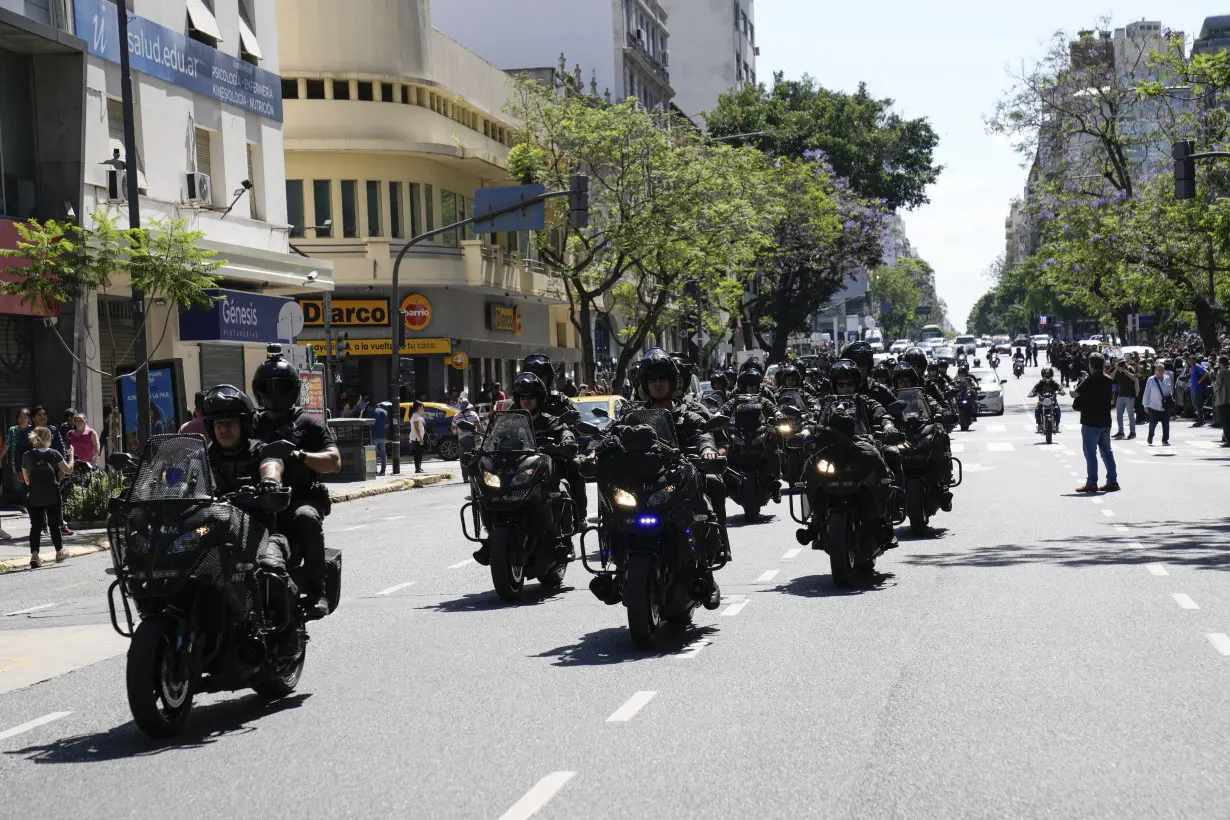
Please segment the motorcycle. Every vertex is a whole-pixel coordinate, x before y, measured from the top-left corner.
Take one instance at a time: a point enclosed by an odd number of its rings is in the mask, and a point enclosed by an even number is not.
[[[956,412],[960,429],[964,432],[968,431],[974,419],[977,415],[978,408],[976,391],[967,383],[959,389],[955,398]]]
[[[777,395],[779,413],[773,424],[779,436],[779,450],[781,454],[783,477],[786,483],[787,492],[793,492],[796,484],[801,479],[804,467],[804,458],[801,451],[786,448],[785,443],[794,435],[802,431],[806,424],[806,413],[808,405],[802,390],[792,388],[780,390]]]
[[[654,648],[663,622],[687,626],[697,605],[709,605],[711,573],[724,567],[730,553],[720,521],[704,500],[702,473],[720,473],[726,469],[725,458],[705,459],[684,454],[676,439],[670,410],[639,408],[628,411],[603,442],[594,449],[594,460],[583,462],[583,469],[597,478],[599,506],[598,523],[582,533],[582,564],[595,578],[590,588],[608,605],[624,602],[633,643],[640,649]],[[592,532],[598,535],[598,563],[591,566],[585,539]],[[722,429],[729,420],[719,415],[709,422],[712,429]],[[715,542],[724,546],[718,555],[710,548]]]
[[[296,688],[305,664],[307,635],[303,614],[285,577],[263,570],[257,559],[270,534],[251,519],[271,519],[290,504],[289,488],[266,491],[246,487],[226,495],[216,494],[205,439],[195,435],[162,435],[150,437],[139,460],[126,453],[114,453],[108,464],[132,478],[129,488],[109,506],[108,535],[115,579],[107,591],[112,626],[120,635],[132,638],[127,654],[126,684],[128,703],[137,726],[153,739],[173,736],[184,726],[197,694],[251,688],[266,698],[286,697]],[[329,612],[337,608],[341,587],[341,552],[326,549],[326,585]],[[275,452],[278,445],[267,445],[264,456],[290,458],[289,452]],[[127,628],[121,626],[117,609],[117,590]],[[291,571],[291,582],[303,589],[297,571]],[[141,620],[134,629],[133,607]]]
[[[761,509],[771,500],[780,503],[780,473],[777,430],[770,425],[760,395],[743,395],[736,398],[734,413],[726,432],[727,442],[727,462],[730,468],[726,473],[728,493],[743,509],[746,521],[759,521]]]
[[[1013,360],[1013,376],[1018,379],[1024,374],[1025,367],[1023,359],[1018,358]]]
[[[575,445],[564,447],[537,443],[530,415],[521,409],[493,412],[487,434],[481,446],[470,455],[471,500],[460,509],[463,534],[469,541],[488,545],[488,563],[496,593],[504,603],[515,603],[522,593],[526,576],[536,577],[546,589],[561,588],[570,558],[570,541],[576,529],[575,506],[562,481],[554,491],[549,480],[554,470],[551,457],[569,459],[576,456]],[[472,423],[463,421],[457,425],[463,430]]]
[[[943,489],[934,478],[932,459],[942,425],[931,414],[924,391],[920,388],[907,388],[897,392],[898,409],[909,446],[901,450],[901,460],[904,476],[905,509],[913,535],[920,536],[926,534],[930,518],[938,512]],[[960,460],[950,456],[950,460],[957,468],[958,477],[951,487],[960,486],[962,468]]]
[[[855,586],[861,578],[874,571],[876,559],[886,551],[892,532],[885,532],[881,515],[884,489],[879,486],[879,477],[855,441],[857,408],[852,403],[837,402],[827,409],[814,430],[794,437],[787,444],[788,448],[807,452],[807,458],[802,479],[799,509],[795,509],[795,496],[790,496],[790,512],[793,519],[805,527],[796,533],[798,543],[827,551],[833,581],[840,589]],[[888,508],[891,512],[890,521],[894,525],[904,520],[901,490],[895,485],[888,489]],[[878,436],[884,442],[902,441],[903,437],[898,434],[892,437]]]
[[[1051,444],[1055,432],[1058,426],[1056,419],[1056,399],[1054,393],[1041,393],[1038,398],[1038,405],[1041,409],[1041,428],[1047,444]]]

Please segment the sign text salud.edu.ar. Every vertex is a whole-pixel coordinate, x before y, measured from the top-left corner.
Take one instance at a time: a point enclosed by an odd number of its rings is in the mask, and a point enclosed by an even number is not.
[[[141,17],[130,16],[128,46],[132,70],[158,78],[278,122],[283,119],[280,80],[279,76]],[[109,0],[73,0],[76,35],[87,42],[90,53],[117,64],[120,60],[117,5]]]

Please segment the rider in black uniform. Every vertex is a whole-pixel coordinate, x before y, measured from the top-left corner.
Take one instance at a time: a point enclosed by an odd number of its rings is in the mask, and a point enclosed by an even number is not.
[[[555,367],[546,354],[531,354],[525,358],[521,370],[535,375],[543,385],[546,392],[546,399],[541,411],[559,420],[570,428],[581,419],[573,401],[552,387],[555,383]],[[583,525],[588,516],[588,500],[585,482],[575,461],[563,466],[563,473],[569,487],[570,494],[574,503],[579,524]]]

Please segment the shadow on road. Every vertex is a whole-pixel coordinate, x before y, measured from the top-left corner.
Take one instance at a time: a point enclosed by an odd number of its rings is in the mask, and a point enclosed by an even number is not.
[[[923,542],[936,540],[940,540],[948,536],[949,529],[946,527],[936,527],[928,526],[925,533],[919,535],[915,535],[908,525],[903,525],[896,530],[900,541],[919,542]]]
[[[762,512],[758,517],[748,520],[745,515],[740,514],[728,517],[727,526],[728,529],[733,529],[764,524],[771,524],[778,516],[773,513],[766,513]]]
[[[505,604],[493,589],[478,593],[467,593],[458,598],[423,607],[419,609],[449,613],[466,612],[479,612],[524,606],[532,606],[562,599],[561,595],[574,589],[568,585],[553,589],[546,587],[539,583],[528,580],[517,603]]]
[[[855,596],[896,586],[895,577],[893,573],[875,571],[864,577],[861,583],[851,588],[839,588],[833,581],[831,575],[814,575],[798,577],[785,584],[779,585],[766,591],[808,598],[843,597]]]
[[[639,650],[632,644],[630,633],[626,627],[615,627],[598,630],[581,637],[577,643],[560,646],[532,657],[553,659],[553,666],[598,666],[615,664],[677,654],[696,641],[708,637],[718,631],[716,626],[686,627],[664,624],[658,633],[658,649],[648,652]]]
[[[154,755],[173,750],[207,746],[227,737],[256,731],[254,723],[264,717],[302,706],[311,693],[299,693],[272,702],[255,695],[195,706],[183,730],[177,737],[165,740],[151,740],[134,723],[129,722],[106,731],[63,738],[44,744],[8,751],[9,755],[26,758],[36,763],[67,764],[101,762]]]
[[[1102,536],[1079,539],[1050,539],[1034,543],[990,545],[957,552],[927,552],[902,555],[904,563],[920,566],[959,567],[999,567],[1030,564],[1050,564],[1069,567],[1132,565],[1159,563],[1209,570],[1230,571],[1230,550],[1224,546],[1230,534],[1230,519],[1192,522],[1161,520],[1133,526],[1129,532],[1109,532]]]

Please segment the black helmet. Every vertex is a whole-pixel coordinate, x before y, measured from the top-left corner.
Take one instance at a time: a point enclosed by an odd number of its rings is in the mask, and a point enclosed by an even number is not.
[[[256,370],[252,383],[252,390],[257,402],[262,408],[278,412],[290,410],[297,402],[300,395],[300,377],[295,367],[284,359],[280,353],[275,353],[260,364]]]
[[[679,375],[679,382],[677,386],[677,390],[680,395],[688,390],[691,383],[691,379],[693,374],[693,368],[691,363],[680,356],[676,355],[669,357],[675,365]]]
[[[631,386],[635,394],[639,395],[640,389],[639,375],[644,363],[640,358],[629,365],[626,376],[627,381]]]
[[[759,368],[748,368],[744,367],[738,375],[736,384],[736,388],[739,393],[744,394],[759,393],[763,382],[763,373]]]
[[[665,377],[670,380],[672,397],[680,387],[681,377],[677,364],[672,358],[660,349],[653,349],[640,360],[639,377],[638,385],[643,395],[648,398],[648,382],[655,378]]]
[[[858,367],[864,371],[870,371],[874,364],[874,352],[870,344],[864,341],[856,341],[846,346],[842,353],[841,359],[854,362]]]
[[[797,366],[793,363],[788,362],[782,365],[779,369],[776,375],[776,381],[779,387],[794,387],[802,385],[802,377]],[[791,385],[787,383],[787,378],[794,377],[799,382],[795,385]]]
[[[537,409],[540,413],[545,410],[547,391],[545,386],[541,379],[533,372],[521,372],[513,384],[512,393],[514,401],[518,403],[524,398],[535,398],[538,403]]]
[[[920,348],[916,347],[912,347],[905,352],[902,358],[906,362],[921,376],[927,367],[927,354]]]
[[[967,376],[969,373],[969,369],[968,365],[963,364],[958,367],[957,372],[959,376]]]
[[[739,373],[741,374],[753,368],[760,371],[763,375],[765,368],[762,359],[757,356],[751,356],[739,367]]]
[[[240,419],[243,434],[245,438],[252,434],[256,410],[256,406],[248,395],[238,388],[225,383],[212,388],[205,394],[202,405],[202,416],[208,436],[213,439],[213,425],[215,421],[225,419]]]
[[[905,362],[900,362],[894,369],[892,382],[894,389],[899,389],[898,382],[903,379],[909,379],[911,383],[910,387],[918,387],[920,378],[916,370],[909,364]]]
[[[728,376],[725,371],[719,370],[712,374],[710,379],[711,387],[715,389],[723,390],[727,388],[729,384]],[[719,381],[722,385],[719,387]]]
[[[863,377],[861,369],[855,361],[847,359],[842,359],[835,362],[831,367],[829,373],[830,382],[833,388],[833,392],[836,392],[836,385],[838,381],[853,380],[857,390],[863,385]]]
[[[885,363],[874,365],[870,372],[871,377],[878,381],[887,381],[890,373],[890,369]]]
[[[548,390],[553,383],[555,376],[555,368],[548,356],[539,353],[530,355],[525,358],[521,369],[522,373],[533,373]]]
[[[1053,377],[1053,369],[1050,367],[1044,367],[1041,371],[1041,378],[1045,379],[1049,379]]]

